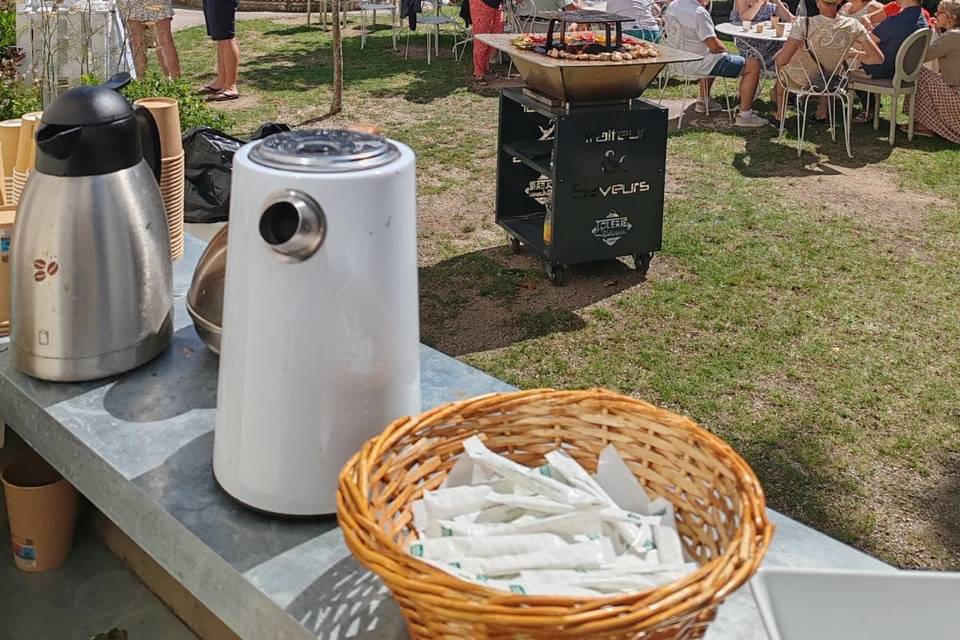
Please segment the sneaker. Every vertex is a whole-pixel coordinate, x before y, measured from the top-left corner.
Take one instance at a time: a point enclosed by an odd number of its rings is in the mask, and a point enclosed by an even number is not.
[[[735,122],[735,126],[740,127],[744,127],[757,128],[766,126],[770,124],[768,120],[759,116],[755,112],[739,113]]]
[[[709,99],[709,109],[710,113],[720,112],[723,110],[723,106],[719,103],[713,99]],[[708,113],[706,107],[702,99],[698,99],[695,105],[695,112],[702,114]]]

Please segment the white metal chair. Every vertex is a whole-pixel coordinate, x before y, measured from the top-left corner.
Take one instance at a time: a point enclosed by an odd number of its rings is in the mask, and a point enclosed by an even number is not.
[[[915,121],[914,111],[918,76],[922,67],[932,36],[932,29],[918,29],[906,39],[899,48],[895,63],[895,76],[891,79],[873,79],[861,74],[852,74],[850,78],[850,92],[858,90],[868,93],[865,109],[869,110],[870,94],[877,94],[877,104],[874,115],[874,130],[879,129],[879,117],[881,96],[887,95],[891,96],[889,144],[894,146],[895,140],[897,116],[900,96],[909,96],[908,117],[908,140],[912,141]]]
[[[835,101],[839,101],[843,110],[845,143],[848,156],[852,158],[850,143],[850,116],[852,112],[852,102],[848,87],[850,68],[845,55],[851,50],[855,40],[847,31],[819,31],[813,35],[809,52],[804,43],[786,66],[777,68],[778,81],[784,88],[783,102],[784,106],[780,119],[778,142],[783,140],[785,131],[786,109],[791,93],[796,97],[797,123],[797,155],[801,155],[810,100],[814,98],[814,109],[821,98],[827,99],[831,138],[836,143]],[[821,52],[819,57],[824,58],[826,53],[832,51],[839,61],[831,68],[824,68],[816,53],[817,49]]]
[[[436,12],[433,16],[425,12],[429,5],[424,3],[424,13],[419,14],[417,20],[417,26],[423,25],[426,36],[426,42],[427,64],[431,64],[432,56],[439,56],[439,41],[442,25],[453,25],[455,32],[454,54],[458,43],[462,38],[462,30],[456,20],[442,13],[442,0],[437,0]],[[406,29],[405,58],[409,58],[409,44],[412,31],[407,27],[401,26],[402,29]]]
[[[372,25],[376,26],[377,12],[390,12],[392,35],[392,46],[395,51],[397,47],[398,19],[399,11],[396,2],[380,2],[360,3],[361,49],[365,47],[367,35],[367,17],[368,13],[372,13]]]
[[[661,85],[660,104],[662,102],[667,84],[670,78],[681,80],[684,84],[681,100],[680,114],[677,127],[679,131],[682,126],[682,122],[688,99],[687,94],[690,84],[695,81],[699,83],[708,79],[710,75],[689,75],[671,72],[671,65],[667,65],[662,73],[665,78]],[[686,41],[683,29],[675,19],[668,15],[664,15],[663,30],[663,43],[672,48],[684,51],[690,50],[691,43]],[[733,115],[725,77],[720,77],[721,84],[726,105],[726,110],[732,124],[733,122]],[[709,106],[709,94],[705,103],[706,115],[710,115]]]

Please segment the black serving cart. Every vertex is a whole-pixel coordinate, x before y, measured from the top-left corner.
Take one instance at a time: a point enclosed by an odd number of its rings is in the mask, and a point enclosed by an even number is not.
[[[622,41],[622,16],[594,11],[540,13],[551,20],[545,42],[531,50],[517,49],[510,34],[477,34],[476,39],[509,54],[527,86],[501,91],[498,143],[496,222],[508,232],[515,252],[525,246],[544,258],[551,283],[564,283],[567,265],[631,256],[638,271],[645,274],[655,251],[661,249],[668,117],[666,109],[639,97],[667,64],[699,60],[700,56],[658,45],[640,55]],[[602,42],[587,43],[566,31],[570,23],[601,25],[605,36]]]
[[[544,258],[551,283],[562,285],[568,265],[632,255],[636,269],[645,274],[655,251],[661,248],[662,238],[667,126],[667,110],[646,100],[634,99],[603,104],[550,104],[528,89],[505,89],[501,92],[498,148],[496,222],[508,232],[515,252],[524,245]]]

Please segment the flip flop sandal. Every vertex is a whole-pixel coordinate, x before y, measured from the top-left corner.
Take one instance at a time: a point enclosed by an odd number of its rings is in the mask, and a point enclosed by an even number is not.
[[[239,98],[240,94],[237,92],[230,92],[218,91],[218,92],[210,94],[206,99],[207,102],[221,102],[234,100]]]
[[[214,87],[210,85],[207,85],[196,91],[196,95],[207,95],[217,93],[221,91],[221,89]]]

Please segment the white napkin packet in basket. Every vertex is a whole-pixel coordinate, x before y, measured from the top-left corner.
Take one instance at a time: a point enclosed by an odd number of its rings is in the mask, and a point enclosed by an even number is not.
[[[409,544],[409,553],[461,579],[514,593],[531,595],[600,596],[639,591],[677,580],[698,568],[688,559],[677,532],[673,506],[663,498],[650,499],[612,444],[599,455],[597,474],[592,476],[562,449],[545,454],[546,463],[536,468],[527,468],[489,450],[476,435],[464,441],[464,451],[451,470],[442,488],[428,492],[411,506],[419,539]]]

